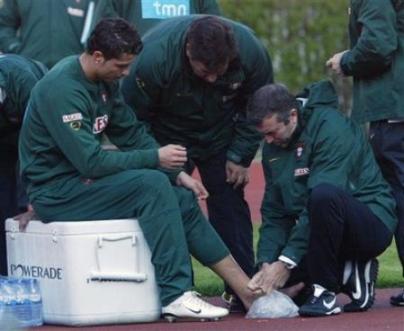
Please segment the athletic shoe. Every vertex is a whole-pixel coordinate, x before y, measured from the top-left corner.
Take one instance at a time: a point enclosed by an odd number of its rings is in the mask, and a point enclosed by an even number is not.
[[[396,306],[404,306],[404,288],[403,291],[396,295],[391,297],[390,300],[391,305]]]
[[[378,272],[378,260],[373,259],[365,262],[354,261],[356,262],[346,261],[345,267],[342,291],[347,294],[352,300],[352,302],[344,306],[344,312],[355,312],[366,311],[373,305],[375,297],[375,284]],[[352,269],[349,274],[348,269]]]
[[[207,320],[217,320],[224,316],[228,315],[229,311],[227,309],[215,306],[208,303],[201,299],[201,295],[199,293],[192,291],[188,291],[168,305],[162,308],[162,314],[169,322],[173,322],[177,319],[198,319],[202,321]]]
[[[241,301],[236,295],[225,292],[223,292],[221,296],[222,301],[226,304],[226,306],[230,313],[246,313],[246,309]]]
[[[299,316],[305,316],[314,317],[327,316],[340,313],[341,309],[338,305],[336,299],[336,294],[333,292],[327,290],[323,287],[317,284],[313,284],[313,293],[306,303],[300,307],[299,312]]]

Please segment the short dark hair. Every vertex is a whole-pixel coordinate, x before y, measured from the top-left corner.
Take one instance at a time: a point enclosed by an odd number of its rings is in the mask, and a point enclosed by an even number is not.
[[[247,119],[250,124],[257,126],[261,125],[263,120],[267,117],[272,117],[275,113],[278,121],[288,124],[289,120],[290,112],[293,109],[298,109],[299,104],[295,97],[290,93],[285,85],[281,84],[269,84],[262,87],[255,92],[249,101],[247,109]]]
[[[122,18],[105,18],[98,23],[92,31],[87,43],[86,52],[92,54],[96,51],[101,51],[107,60],[114,58],[119,58],[123,53],[138,55],[143,47],[141,39],[135,28]]]
[[[208,69],[214,71],[226,63],[226,61],[236,58],[238,53],[237,47],[232,27],[223,20],[217,17],[207,15],[193,21],[188,30],[187,33],[186,41],[188,45],[191,59],[202,62]]]

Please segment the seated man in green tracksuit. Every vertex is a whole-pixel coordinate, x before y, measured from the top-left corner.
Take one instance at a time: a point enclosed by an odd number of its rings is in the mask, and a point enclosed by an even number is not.
[[[132,67],[129,76],[124,79],[122,90],[126,102],[133,108],[139,119],[148,122],[153,135],[160,144],[177,143],[187,147],[189,157],[186,168],[188,174],[197,168],[210,195],[207,201],[208,212],[210,221],[230,250],[235,259],[250,277],[254,272],[254,259],[251,218],[249,208],[244,196],[244,187],[249,182],[248,169],[258,148],[261,137],[255,129],[246,123],[246,106],[248,98],[260,87],[272,82],[272,66],[267,51],[251,29],[237,22],[215,16],[205,15],[190,15],[167,20],[149,31],[143,39],[144,48]],[[234,295],[224,295],[232,310],[240,309],[238,301]],[[225,294],[232,294],[227,287]]]
[[[32,88],[43,76],[47,70],[43,64],[19,55],[9,54],[0,55],[0,153],[2,156],[0,159],[0,275],[7,275],[6,243],[4,222],[6,218],[14,216],[19,212],[24,211],[26,207],[26,197],[24,192],[20,192],[24,199],[19,199],[18,193],[19,183],[17,172],[18,150],[18,137],[24,114]]]
[[[203,215],[194,196],[204,199],[208,195],[202,184],[179,169],[187,160],[185,147],[177,145],[160,146],[147,133],[132,111],[124,102],[120,92],[118,80],[128,74],[130,65],[141,49],[142,45],[139,34],[123,19],[104,19],[96,26],[89,39],[86,51],[81,55],[68,57],[56,65],[33,90],[21,131],[20,144],[21,169],[31,203],[40,219],[45,222],[54,222],[109,219],[137,218],[151,251],[162,303],[162,313],[171,318],[180,317],[216,319],[226,315],[228,310],[205,303],[196,293],[191,291],[192,275],[190,253],[203,264],[209,266],[229,283],[248,308],[253,298],[253,292],[247,289],[248,278],[234,261],[226,247]],[[118,151],[103,150],[101,143],[103,132],[118,147]]]
[[[261,267],[248,286],[254,290],[261,288],[266,292],[282,287],[304,269],[307,273],[305,283],[313,286],[309,299],[300,307],[299,313],[304,316],[325,316],[342,312],[335,299],[337,292],[342,291],[350,296],[353,301],[344,306],[345,311],[364,311],[372,306],[374,299],[374,286],[377,275],[377,257],[390,245],[397,221],[395,214],[395,205],[390,188],[383,178],[372,153],[371,149],[360,128],[338,111],[337,97],[331,83],[325,81],[310,85],[296,100],[283,85],[276,84],[264,86],[254,94],[249,105],[248,118],[265,137],[262,160],[266,182],[265,194],[261,210],[263,219],[258,248],[258,262]]]

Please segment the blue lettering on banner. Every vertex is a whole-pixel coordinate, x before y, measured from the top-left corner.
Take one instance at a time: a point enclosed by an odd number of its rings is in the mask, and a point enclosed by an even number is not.
[[[180,16],[190,15],[190,0],[141,0],[142,10],[142,18],[149,19],[165,19]]]

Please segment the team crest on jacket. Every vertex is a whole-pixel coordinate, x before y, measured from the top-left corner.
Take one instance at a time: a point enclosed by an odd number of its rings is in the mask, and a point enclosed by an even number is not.
[[[93,127],[93,134],[97,134],[103,132],[107,126],[108,122],[108,115],[104,115],[96,118],[95,119]]]

